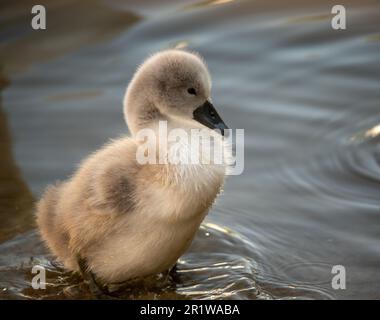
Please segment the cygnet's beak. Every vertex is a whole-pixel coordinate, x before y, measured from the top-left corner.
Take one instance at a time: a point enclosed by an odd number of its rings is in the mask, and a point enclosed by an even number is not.
[[[193,119],[199,122],[209,128],[214,129],[219,129],[221,134],[224,136],[224,130],[228,128],[217,112],[214,107],[210,102],[206,100],[206,102],[202,105],[193,111]]]

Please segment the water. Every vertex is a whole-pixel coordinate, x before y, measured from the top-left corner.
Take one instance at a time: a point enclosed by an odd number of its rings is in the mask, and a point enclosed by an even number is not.
[[[207,61],[213,77],[213,101],[230,128],[245,128],[245,170],[243,175],[228,178],[224,192],[200,229],[192,246],[179,262],[177,277],[159,275],[132,285],[121,294],[119,298],[288,299],[380,298],[380,112],[380,6],[374,1],[340,1],[347,8],[347,31],[333,31],[330,25],[332,2],[324,0],[314,4],[293,0],[283,4],[273,1],[167,1],[161,2],[117,1],[66,1],[48,5],[48,31],[30,31],[28,1],[19,1],[1,9],[1,75],[0,130],[1,135],[0,210],[0,298],[89,299],[92,295],[76,275],[64,272],[44,249],[33,227],[33,204],[47,185],[70,175],[80,160],[108,140],[127,132],[120,108],[125,88],[137,65],[149,54],[168,47],[188,47],[201,53]],[[48,290],[31,290],[32,266],[39,263],[47,268]],[[346,290],[334,290],[331,286],[333,265],[345,265],[347,275]]]

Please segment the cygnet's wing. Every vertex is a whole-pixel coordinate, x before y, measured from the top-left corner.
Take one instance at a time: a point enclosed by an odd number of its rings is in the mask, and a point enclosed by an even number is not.
[[[114,141],[99,152],[93,155],[91,161],[92,167],[91,178],[89,182],[89,202],[90,206],[98,211],[118,213],[127,213],[132,211],[135,207],[135,199],[136,179],[139,168],[136,159],[136,145],[134,141],[128,138],[124,138]]]

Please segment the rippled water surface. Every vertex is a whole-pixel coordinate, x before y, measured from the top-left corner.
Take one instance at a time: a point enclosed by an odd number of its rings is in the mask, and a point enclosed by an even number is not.
[[[33,204],[47,185],[68,176],[81,159],[110,139],[127,132],[121,112],[121,103],[125,88],[137,65],[149,54],[168,47],[186,47],[200,52],[207,61],[213,77],[213,101],[231,128],[245,128],[245,170],[243,175],[229,177],[224,192],[200,229],[191,249],[180,259],[176,276],[160,275],[128,286],[118,298],[289,299],[380,298],[380,5],[375,1],[339,1],[347,8],[347,30],[334,31],[331,27],[331,1],[222,1],[122,1],[42,1],[48,8],[48,30],[41,32],[30,29],[30,3],[26,1],[11,2],[0,9],[0,84],[1,90],[0,113],[0,298],[47,298],[52,299],[93,298],[78,276],[64,272],[43,247],[34,229]],[[32,267],[37,264],[47,267],[47,290],[31,290]],[[332,290],[332,265],[345,265],[347,276],[347,290]]]

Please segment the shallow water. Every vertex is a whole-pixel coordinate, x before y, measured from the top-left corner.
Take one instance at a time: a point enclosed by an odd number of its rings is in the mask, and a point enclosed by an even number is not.
[[[374,1],[341,1],[347,8],[347,31],[333,31],[330,25],[332,1],[323,1],[313,4],[293,0],[283,4],[273,1],[163,1],[159,6],[156,2],[122,1],[72,1],[47,2],[49,27],[45,32],[30,31],[28,1],[21,1],[1,9],[1,40],[0,165],[0,298],[47,298],[51,299],[92,298],[91,294],[77,276],[66,273],[52,261],[33,229],[33,204],[47,185],[68,176],[82,158],[111,138],[126,133],[121,110],[121,103],[126,84],[143,58],[160,49],[177,46],[199,51],[207,61],[213,77],[213,100],[229,127],[245,129],[245,170],[243,175],[229,177],[224,192],[202,226],[191,248],[180,260],[176,278],[162,275],[131,286],[119,298],[294,299],[380,298],[380,50],[380,6]],[[36,263],[47,267],[48,290],[31,290],[31,269]],[[347,276],[346,290],[333,290],[331,284],[333,265],[345,265]]]

